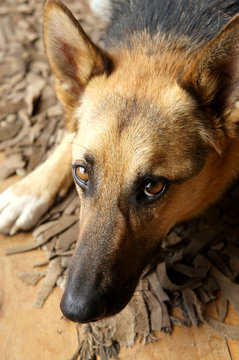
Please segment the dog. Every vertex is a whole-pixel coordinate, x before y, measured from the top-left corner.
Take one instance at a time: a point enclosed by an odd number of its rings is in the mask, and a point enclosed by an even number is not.
[[[239,14],[239,4],[237,0],[114,0],[91,1],[92,8],[108,20],[103,49],[94,44],[65,5],[58,0],[46,0],[44,8],[44,39],[47,56],[56,80],[56,92],[65,109],[68,133],[62,143],[48,160],[25,178],[5,191],[0,198],[0,228],[2,232],[13,234],[20,230],[30,229],[53,203],[58,194],[64,197],[74,180],[81,204],[79,224],[79,236],[69,270],[65,289],[61,302],[62,313],[71,320],[81,323],[98,320],[119,313],[130,300],[143,270],[156,256],[167,233],[177,223],[192,218],[218,199],[239,173]]]

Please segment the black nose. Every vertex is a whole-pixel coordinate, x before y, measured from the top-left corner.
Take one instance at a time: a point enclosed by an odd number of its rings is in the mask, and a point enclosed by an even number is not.
[[[92,321],[98,320],[103,317],[106,311],[106,307],[104,297],[96,293],[92,292],[86,295],[81,294],[70,290],[66,290],[63,295],[60,306],[63,313],[66,317],[72,321],[82,323],[86,323]]]

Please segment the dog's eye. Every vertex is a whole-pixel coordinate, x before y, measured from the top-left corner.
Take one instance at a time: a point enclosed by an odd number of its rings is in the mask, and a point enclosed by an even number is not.
[[[149,183],[145,185],[144,190],[145,195],[146,195],[150,198],[154,197],[161,194],[165,191],[166,187],[166,183],[163,181],[159,181],[155,183],[151,182],[149,182]]]
[[[81,166],[76,166],[74,169],[74,175],[77,181],[84,184],[84,185],[88,185],[87,184],[89,180],[89,175],[85,167],[80,165]]]

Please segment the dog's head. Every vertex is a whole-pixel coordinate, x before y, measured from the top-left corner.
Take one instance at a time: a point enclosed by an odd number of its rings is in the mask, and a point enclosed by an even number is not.
[[[239,17],[235,18],[194,58],[187,55],[182,46],[166,46],[164,40],[161,44],[143,34],[133,41],[129,48],[112,48],[109,54],[94,45],[66,7],[57,0],[49,0],[45,6],[44,36],[49,61],[56,78],[57,93],[66,110],[69,125],[75,135],[72,146],[72,171],[81,202],[80,231],[75,253],[69,270],[66,288],[61,305],[63,313],[73,321],[87,322],[117,313],[128,303],[144,268],[157,254],[161,241],[174,224],[195,215],[215,199],[238,170],[231,165],[236,161],[231,156],[234,144],[232,138],[236,136],[239,112],[238,105],[239,94],[238,89]]]

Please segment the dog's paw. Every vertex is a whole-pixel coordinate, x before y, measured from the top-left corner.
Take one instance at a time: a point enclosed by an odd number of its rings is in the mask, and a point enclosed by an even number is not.
[[[32,189],[28,189],[24,179],[18,183],[17,183],[9,188],[0,195],[0,232],[7,234],[13,235],[20,230],[29,230],[37,223],[40,218],[46,211],[49,207],[49,201],[40,197],[39,194],[32,194]]]
[[[53,204],[57,196],[64,197],[73,182],[70,163],[71,163],[71,143],[75,133],[71,133],[66,135],[61,143],[50,157],[36,169],[21,180],[10,187],[0,195],[0,232],[13,235],[20,230],[29,230],[35,225],[41,217]]]

